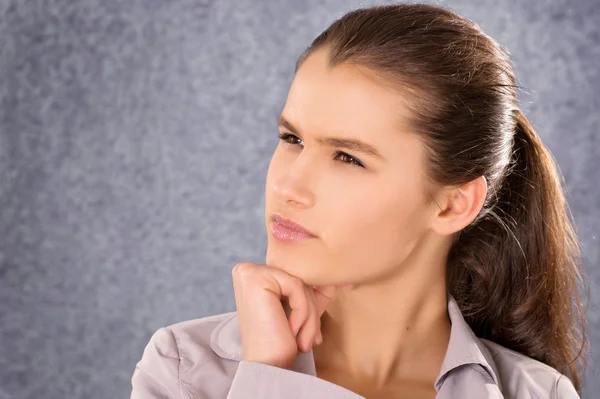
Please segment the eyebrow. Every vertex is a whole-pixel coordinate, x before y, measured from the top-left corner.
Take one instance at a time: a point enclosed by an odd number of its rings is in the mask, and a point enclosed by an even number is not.
[[[371,145],[357,139],[333,137],[329,137],[317,137],[317,142],[323,145],[351,150],[378,157],[384,160],[384,157]],[[278,126],[284,127],[299,136],[299,129],[296,128],[284,117],[281,114],[278,118]]]

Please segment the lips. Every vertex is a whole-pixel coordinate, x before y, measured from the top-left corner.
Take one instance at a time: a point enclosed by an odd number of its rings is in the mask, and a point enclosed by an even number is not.
[[[278,214],[274,214],[273,217],[274,224],[273,227],[273,231],[277,238],[283,239],[285,241],[295,241],[315,237],[315,234],[314,234],[303,226],[289,219],[285,218]]]

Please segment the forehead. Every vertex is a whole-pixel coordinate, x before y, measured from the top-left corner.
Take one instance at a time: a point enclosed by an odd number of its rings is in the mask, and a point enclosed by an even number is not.
[[[350,136],[370,136],[372,140],[387,138],[392,134],[400,134],[408,129],[408,119],[404,116],[408,108],[403,104],[406,100],[400,94],[376,79],[364,68],[348,64],[339,65],[329,69],[327,51],[318,50],[307,58],[297,72],[291,84],[287,99],[282,113],[295,125],[302,130],[318,133],[343,133]]]

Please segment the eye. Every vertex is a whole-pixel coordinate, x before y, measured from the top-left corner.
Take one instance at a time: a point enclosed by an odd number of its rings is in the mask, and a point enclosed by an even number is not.
[[[293,141],[295,138],[301,142],[303,141],[296,136],[288,133],[280,133],[279,135],[279,139],[289,144],[300,144]],[[291,138],[291,142],[290,140]]]
[[[354,157],[346,153],[339,151],[337,151],[333,159],[340,157],[342,158],[341,162],[349,164],[355,166],[365,168],[361,161]],[[294,145],[295,144],[299,144],[303,145],[302,140],[296,136],[288,133],[279,133],[279,139],[284,142],[290,144]],[[294,141],[298,140],[299,142]]]
[[[335,154],[337,155],[333,158],[343,157],[341,158],[347,160],[342,160],[342,162],[357,166],[363,168],[364,168],[364,165],[356,158],[346,153],[339,151]]]

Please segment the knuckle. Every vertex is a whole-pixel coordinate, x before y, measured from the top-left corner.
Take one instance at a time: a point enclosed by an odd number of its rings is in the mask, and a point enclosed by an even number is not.
[[[304,283],[300,278],[294,277],[292,281],[293,286],[294,284],[294,289],[300,292],[304,291]]]
[[[244,277],[253,272],[253,266],[251,263],[245,262],[240,262],[233,267],[232,272],[232,276],[235,277],[240,277],[238,278]]]

